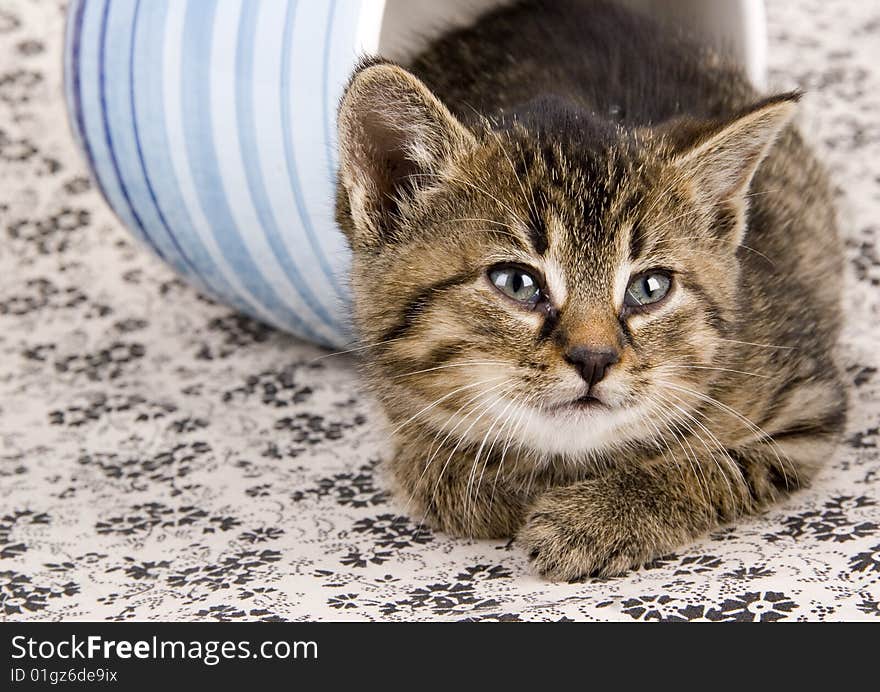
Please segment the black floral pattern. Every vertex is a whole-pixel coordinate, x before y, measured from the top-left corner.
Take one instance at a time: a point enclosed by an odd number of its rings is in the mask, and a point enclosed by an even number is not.
[[[378,488],[375,483],[374,471],[377,465],[375,460],[359,468],[355,473],[348,472],[336,474],[334,476],[320,479],[315,487],[309,488],[304,491],[295,491],[291,498],[295,500],[301,500],[311,497],[322,498],[332,496],[339,505],[361,508],[386,504],[388,500],[388,492]]]
[[[842,356],[851,388],[850,423],[845,440],[813,487],[760,516],[720,530],[625,577],[571,584],[543,583],[531,573],[524,557],[510,542],[457,540],[428,529],[390,491],[380,460],[389,454],[376,407],[359,389],[355,362],[348,356],[332,357],[199,295],[126,234],[92,185],[65,123],[60,82],[63,1],[3,0],[0,14],[0,619],[215,620],[221,621],[311,619],[498,621],[540,620],[713,621],[880,620],[880,357],[875,346],[880,340],[880,224],[880,69],[876,57],[880,18],[876,3],[816,0],[767,2],[772,88],[806,88],[800,118],[839,188],[850,284]]]
[[[1,571],[0,576],[0,611],[7,616],[22,615],[29,612],[34,613],[45,610],[53,599],[69,598],[78,594],[80,590],[79,585],[71,581],[58,585],[36,585],[29,576],[11,571]]]
[[[257,396],[257,400],[264,405],[276,408],[285,408],[307,401],[313,392],[312,388],[299,382],[298,377],[303,366],[288,366],[279,371],[266,371],[247,377],[243,385],[230,390],[224,393],[223,398],[224,402],[230,402],[236,399],[248,399]],[[319,369],[321,366],[315,364],[314,368]]]
[[[381,606],[382,612],[387,615],[392,615],[403,612],[424,611],[438,615],[458,615],[486,609],[496,609],[500,603],[494,598],[483,595],[478,592],[474,584],[465,582],[431,583],[412,590],[407,598],[391,603],[386,603]]]
[[[783,592],[766,591],[768,592],[749,592],[724,601],[719,609],[725,620],[756,622],[775,621],[788,618],[798,605]]]
[[[211,320],[207,326],[207,331],[211,336],[220,335],[219,343],[213,338],[200,344],[195,357],[202,360],[224,359],[233,356],[242,349],[268,341],[276,332],[269,327],[246,316],[238,314],[229,314]],[[253,385],[257,383],[258,378],[253,381]]]
[[[23,554],[27,551],[27,543],[12,540],[13,533],[16,528],[23,524],[32,525],[49,525],[50,517],[44,513],[36,513],[31,510],[26,509],[15,511],[0,517],[0,559],[10,559]]]
[[[380,515],[359,520],[353,525],[352,530],[355,534],[364,534],[369,536],[377,546],[398,550],[416,545],[423,545],[431,542],[434,538],[433,533],[422,526],[414,526],[407,517],[385,513]]]
[[[853,571],[865,573],[873,572],[880,573],[880,544],[874,546],[867,551],[858,554],[851,557],[849,561],[850,566]]]

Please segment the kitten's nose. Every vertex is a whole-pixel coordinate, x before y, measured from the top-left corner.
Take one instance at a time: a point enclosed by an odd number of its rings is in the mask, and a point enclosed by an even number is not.
[[[576,346],[568,349],[565,353],[565,360],[575,366],[583,379],[592,387],[604,378],[611,365],[619,362],[619,353],[616,348],[608,347],[595,348],[586,346]]]

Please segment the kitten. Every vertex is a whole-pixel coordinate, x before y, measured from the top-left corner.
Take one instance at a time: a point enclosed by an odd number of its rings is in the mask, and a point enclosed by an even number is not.
[[[393,473],[412,515],[456,536],[515,537],[540,573],[555,580],[620,574],[686,544],[715,527],[758,510],[808,482],[831,452],[845,420],[845,396],[833,354],[840,323],[841,254],[827,179],[791,123],[798,94],[759,97],[737,67],[636,15],[603,1],[525,2],[488,14],[473,27],[443,36],[407,68],[379,59],[363,61],[352,77],[339,110],[340,159],[337,218],[353,249],[354,318],[364,347],[366,377],[393,425]]]

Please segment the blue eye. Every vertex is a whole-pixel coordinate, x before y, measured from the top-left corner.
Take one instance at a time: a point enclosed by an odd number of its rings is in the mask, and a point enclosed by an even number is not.
[[[671,287],[672,281],[671,277],[667,272],[653,270],[643,273],[633,278],[627,288],[624,301],[625,306],[631,308],[637,308],[657,303],[667,295]]]
[[[500,292],[513,300],[526,304],[535,304],[541,297],[541,292],[539,282],[533,275],[522,269],[512,266],[492,268],[488,273],[489,279]]]

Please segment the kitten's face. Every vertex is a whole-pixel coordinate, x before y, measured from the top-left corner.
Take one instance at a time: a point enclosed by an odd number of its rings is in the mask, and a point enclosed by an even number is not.
[[[742,207],[699,190],[695,176],[708,176],[703,162],[676,155],[667,138],[648,132],[625,134],[581,121],[575,130],[570,113],[548,106],[539,125],[520,124],[506,130],[476,134],[445,121],[446,132],[418,142],[390,141],[407,133],[377,126],[375,109],[358,123],[373,145],[343,155],[339,218],[354,246],[353,287],[355,315],[375,388],[396,424],[418,423],[456,440],[500,448],[509,443],[544,456],[582,457],[588,453],[658,436],[662,427],[696,424],[688,412],[724,363],[715,360],[724,350],[724,323],[732,318],[737,300],[736,250],[742,223]],[[358,162],[346,181],[345,160]],[[375,179],[373,193],[358,186]]]

